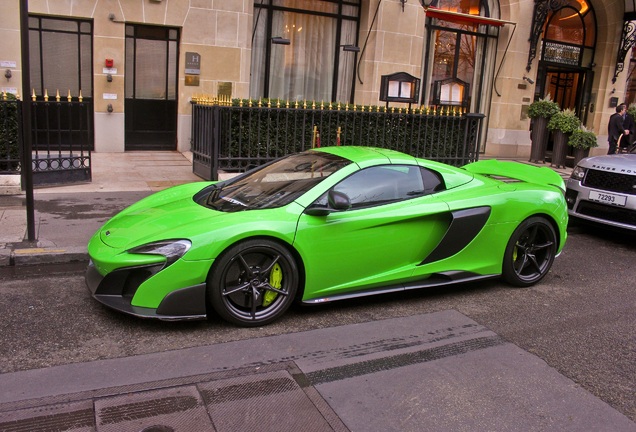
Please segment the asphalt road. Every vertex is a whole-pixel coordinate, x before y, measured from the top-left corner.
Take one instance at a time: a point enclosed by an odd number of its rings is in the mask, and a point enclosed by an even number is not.
[[[106,309],[91,299],[84,285],[82,266],[3,268],[0,273],[0,372],[4,373],[64,364],[158,352],[369,321],[449,310],[456,310],[490,329],[505,339],[543,359],[546,363],[636,422],[636,293],[634,281],[636,257],[636,235],[607,231],[597,227],[573,226],[565,250],[556,261],[550,274],[537,286],[527,289],[515,289],[496,281],[354,300],[312,307],[293,307],[282,320],[264,328],[246,329],[234,327],[214,318],[204,322],[169,323],[139,320]]]

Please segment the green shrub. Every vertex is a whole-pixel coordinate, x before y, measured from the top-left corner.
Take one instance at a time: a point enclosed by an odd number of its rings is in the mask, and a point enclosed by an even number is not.
[[[547,128],[552,131],[557,130],[562,132],[566,134],[570,134],[579,128],[581,124],[580,119],[576,115],[575,111],[571,109],[566,109],[553,115],[548,123]]]
[[[550,95],[548,95],[544,98],[536,101],[530,104],[528,111],[529,118],[536,118],[541,117],[550,119],[554,115],[560,111],[560,107],[556,102],[552,101]]]
[[[20,156],[18,127],[19,123],[18,118],[18,110],[17,101],[14,95],[9,93],[5,96],[0,94],[0,172],[4,171],[13,172],[18,170]]]
[[[466,119],[461,114],[435,109],[400,110],[381,106],[373,106],[324,104],[309,101],[300,103],[275,100],[254,101],[233,99],[231,106],[221,106],[221,125],[232,125],[221,134],[220,154],[229,159],[245,158],[254,159],[277,157],[311,148],[313,138],[313,129],[315,125],[320,135],[320,143],[323,147],[336,145],[340,127],[339,145],[360,145],[387,148],[430,159],[445,160],[449,163],[462,158]]]
[[[569,138],[568,143],[571,146],[575,148],[586,149],[597,147],[598,145],[596,134],[592,130],[588,130],[585,126],[581,126],[580,128],[575,130]]]

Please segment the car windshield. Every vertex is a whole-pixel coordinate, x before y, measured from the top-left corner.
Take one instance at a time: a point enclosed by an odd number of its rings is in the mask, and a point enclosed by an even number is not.
[[[212,186],[205,200],[196,200],[201,204],[219,211],[232,212],[254,209],[263,209],[281,207],[291,202],[312,188],[325,178],[352,162],[344,158],[326,153],[314,151],[306,151],[279,159],[229,181]]]

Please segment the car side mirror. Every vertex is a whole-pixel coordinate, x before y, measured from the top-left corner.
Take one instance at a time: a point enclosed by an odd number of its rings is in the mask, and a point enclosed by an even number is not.
[[[328,194],[328,202],[330,207],[335,210],[342,211],[347,210],[351,208],[351,203],[349,197],[345,193],[336,191],[332,189]]]
[[[316,206],[310,207],[305,210],[305,213],[311,216],[326,216],[335,210],[336,211],[342,211],[347,210],[351,208],[351,203],[349,197],[345,194],[341,192],[330,190],[328,194],[328,200],[329,206]]]

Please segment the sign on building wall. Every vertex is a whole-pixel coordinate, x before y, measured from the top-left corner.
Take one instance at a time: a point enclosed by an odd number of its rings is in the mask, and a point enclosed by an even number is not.
[[[581,47],[556,43],[557,42],[544,42],[543,60],[545,61],[563,64],[578,66],[581,53]]]
[[[201,58],[199,54],[194,52],[186,52],[185,57],[185,74],[198,75],[200,74],[200,62]]]
[[[199,86],[200,64],[201,57],[200,57],[199,53],[191,52],[185,52],[185,86]]]

